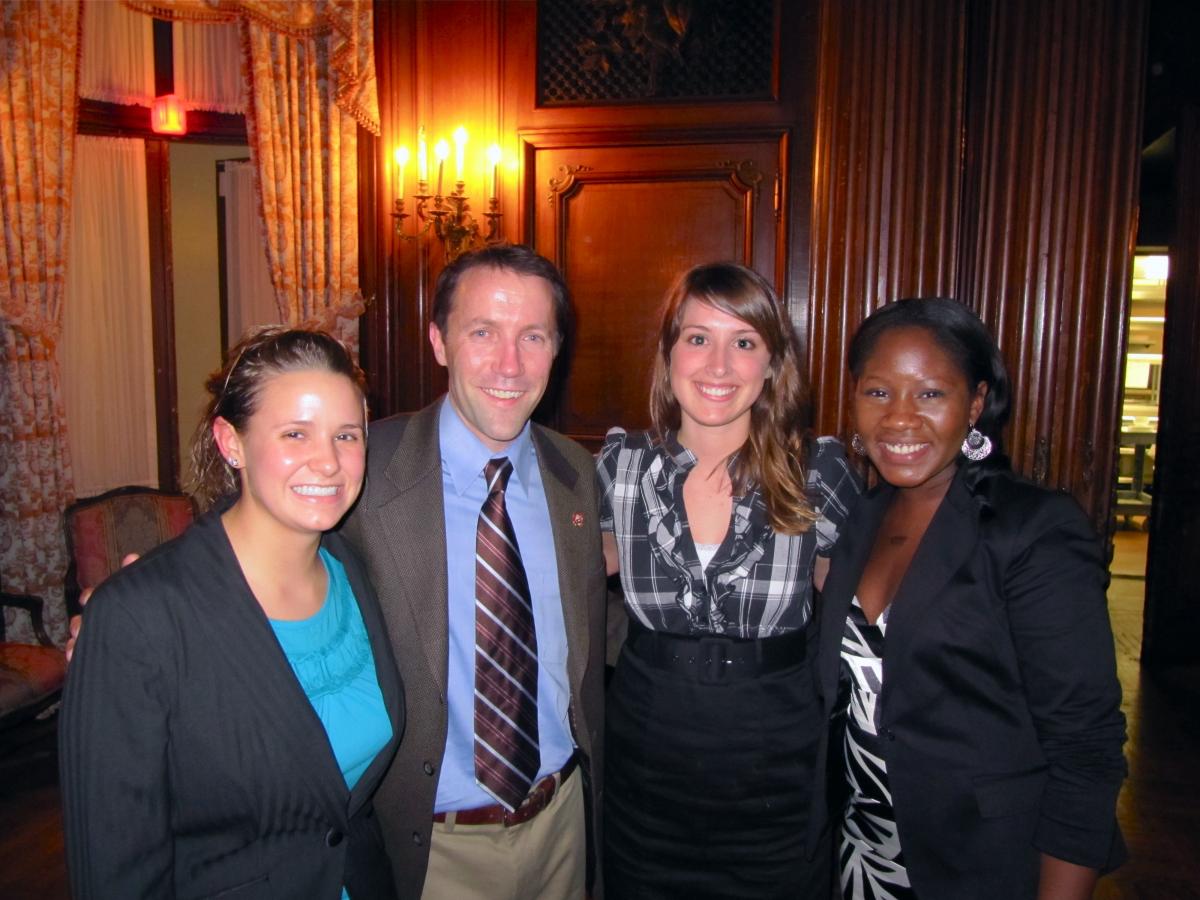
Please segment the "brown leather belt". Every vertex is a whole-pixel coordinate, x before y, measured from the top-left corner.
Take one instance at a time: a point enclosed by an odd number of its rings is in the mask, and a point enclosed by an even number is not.
[[[574,771],[578,764],[578,754],[573,754],[560,771],[546,776],[532,786],[526,798],[516,810],[510,812],[499,804],[448,813],[434,813],[433,822],[444,823],[451,814],[456,825],[494,825],[501,824],[507,827],[519,825],[532,819],[550,804],[558,788]]]

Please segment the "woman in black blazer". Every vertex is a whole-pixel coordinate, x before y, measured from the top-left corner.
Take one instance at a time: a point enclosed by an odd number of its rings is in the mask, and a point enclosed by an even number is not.
[[[68,680],[59,732],[66,843],[73,894],[77,897],[386,898],[395,888],[370,801],[403,731],[403,693],[378,604],[359,562],[342,538],[327,533],[353,505],[363,482],[366,420],[360,373],[341,344],[320,332],[272,329],[249,338],[231,353],[232,362],[208,381],[212,399],[192,453],[203,500],[225,495],[185,533],[122,570],[99,587],[89,604]]]
[[[1089,898],[1098,872],[1118,864],[1124,851],[1115,819],[1115,802],[1125,770],[1122,748],[1125,735],[1099,546],[1081,510],[1069,497],[1027,483],[1010,472],[997,449],[1008,406],[1008,381],[998,350],[979,318],[954,300],[899,300],[866,319],[850,346],[856,450],[870,457],[881,482],[861,501],[833,555],[822,598],[818,684],[836,727],[828,747],[829,789],[845,898]]]

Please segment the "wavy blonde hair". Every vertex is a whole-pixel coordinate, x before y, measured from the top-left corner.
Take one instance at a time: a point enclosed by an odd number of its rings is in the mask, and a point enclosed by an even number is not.
[[[683,310],[688,302],[704,303],[748,324],[759,334],[770,352],[770,369],[761,393],[752,405],[750,430],[745,444],[736,452],[731,475],[735,495],[743,494],[754,483],[764,495],[769,523],[778,534],[805,533],[818,517],[806,490],[808,390],[808,386],[800,371],[796,337],[788,314],[769,283],[752,269],[733,263],[712,263],[694,267],[680,276],[665,297],[650,393],[650,413],[659,440],[680,427],[682,412],[670,384],[670,354],[680,335]]]

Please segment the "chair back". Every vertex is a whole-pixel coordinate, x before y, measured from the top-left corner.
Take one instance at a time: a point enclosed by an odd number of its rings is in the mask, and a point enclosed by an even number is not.
[[[68,611],[77,611],[79,593],[83,588],[94,587],[119,568],[123,557],[130,553],[142,554],[183,532],[195,517],[195,504],[188,495],[134,486],[115,489],[98,496],[77,501],[65,510],[67,539],[70,561],[66,582],[66,598]]]

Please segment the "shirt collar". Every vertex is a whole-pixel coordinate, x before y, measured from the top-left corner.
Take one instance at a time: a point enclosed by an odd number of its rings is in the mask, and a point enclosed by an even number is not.
[[[447,395],[443,400],[439,414],[439,444],[443,471],[449,474],[455,492],[461,497],[481,475],[488,460],[504,456],[513,464],[513,472],[509,482],[509,489],[516,487],[520,493],[528,489],[532,466],[536,461],[531,434],[531,425],[527,421],[519,434],[503,451],[497,452],[487,447],[465,424]]]
[[[667,431],[663,439],[663,447],[676,466],[680,469],[686,471],[695,466],[697,461],[693,453],[682,445],[678,440],[676,431]]]

